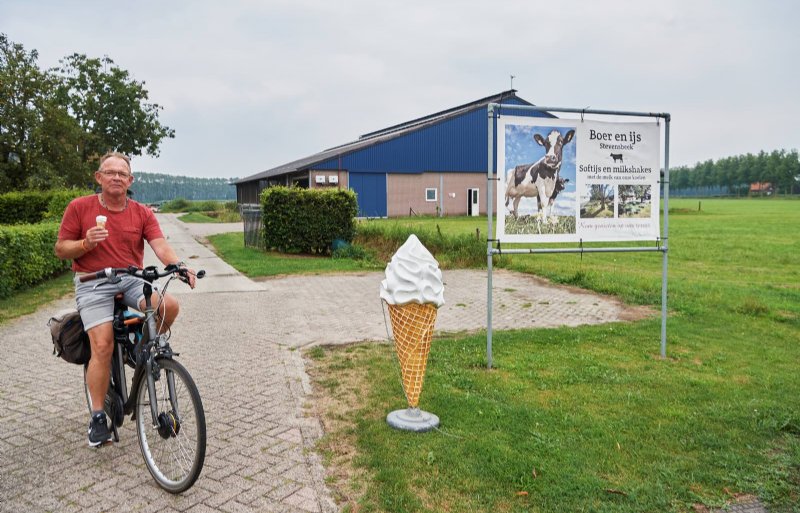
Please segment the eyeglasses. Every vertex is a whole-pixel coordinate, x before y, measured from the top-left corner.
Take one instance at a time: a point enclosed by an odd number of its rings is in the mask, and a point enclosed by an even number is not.
[[[125,180],[129,179],[132,175],[126,172],[118,171],[101,171],[100,173],[110,178],[115,177]]]

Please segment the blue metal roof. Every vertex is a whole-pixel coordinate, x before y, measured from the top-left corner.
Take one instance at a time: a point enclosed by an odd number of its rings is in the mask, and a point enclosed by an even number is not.
[[[351,173],[372,172],[416,173],[432,171],[486,172],[487,158],[487,105],[492,102],[507,105],[532,105],[516,95],[513,89],[496,95],[363,135],[359,139],[239,180],[234,183],[244,183],[308,169],[345,170]],[[515,111],[511,109],[507,114],[541,117],[555,117],[548,113],[532,111]]]

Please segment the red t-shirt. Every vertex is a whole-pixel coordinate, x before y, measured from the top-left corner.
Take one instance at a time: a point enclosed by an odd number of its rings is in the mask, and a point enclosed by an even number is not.
[[[150,241],[164,237],[156,218],[149,208],[129,198],[126,210],[119,212],[113,212],[102,206],[97,195],[91,195],[78,198],[70,202],[64,214],[57,238],[64,240],[79,240],[85,238],[88,230],[96,225],[96,215],[103,215],[107,217],[106,228],[109,233],[109,237],[92,250],[73,261],[72,270],[82,272],[93,272],[109,267],[143,266],[144,248],[144,240]]]

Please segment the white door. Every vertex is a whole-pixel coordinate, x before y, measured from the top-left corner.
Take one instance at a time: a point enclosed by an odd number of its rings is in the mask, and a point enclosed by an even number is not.
[[[472,216],[479,216],[479,189],[475,188],[468,189],[468,201],[469,199],[468,208],[468,214]]]

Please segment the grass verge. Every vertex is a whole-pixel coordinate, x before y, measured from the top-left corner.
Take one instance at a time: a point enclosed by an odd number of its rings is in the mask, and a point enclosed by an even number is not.
[[[63,297],[74,290],[71,272],[66,272],[59,276],[16,293],[12,297],[0,300],[0,324],[4,324],[12,319],[34,312],[40,307],[52,301]]]
[[[378,264],[366,254],[364,259],[340,258],[334,258],[322,256],[288,255],[276,252],[268,252],[244,246],[244,235],[240,232],[208,236],[208,238],[219,255],[228,263],[250,278],[274,276],[289,274],[341,272],[347,272],[379,269],[383,266]]]
[[[186,223],[234,223],[242,221],[240,214],[237,212],[224,210],[222,211],[198,212],[190,212],[178,217],[179,220]]]
[[[189,212],[191,213],[184,214],[178,217],[178,221],[179,220],[185,223],[221,223],[226,222],[217,217],[213,217],[201,212]]]

